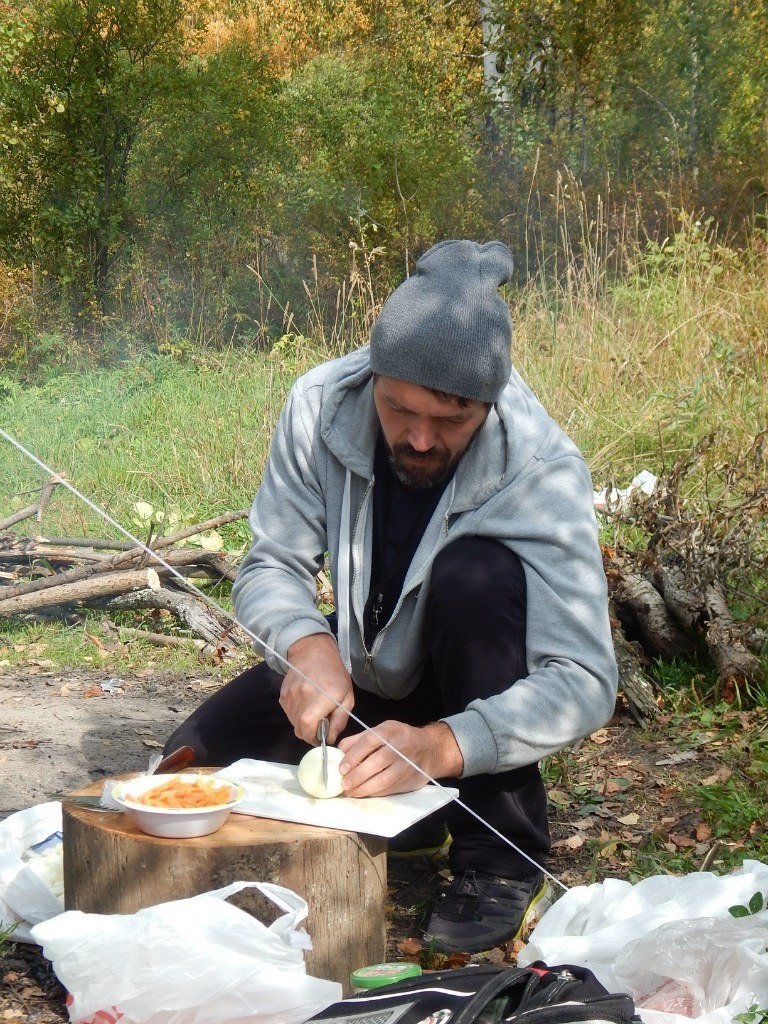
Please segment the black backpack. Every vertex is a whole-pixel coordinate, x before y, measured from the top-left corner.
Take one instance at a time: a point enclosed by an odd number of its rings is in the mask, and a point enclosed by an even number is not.
[[[610,993],[588,969],[572,965],[548,966],[540,961],[523,968],[489,965],[470,965],[457,969],[434,972],[354,995],[330,1006],[309,1020],[330,1024],[483,1024],[500,1024],[507,1021],[516,1024],[640,1024],[632,997],[626,993]]]

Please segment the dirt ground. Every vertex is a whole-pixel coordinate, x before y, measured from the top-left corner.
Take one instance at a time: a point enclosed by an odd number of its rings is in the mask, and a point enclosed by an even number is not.
[[[149,669],[128,679],[111,678],[104,672],[53,673],[43,665],[19,674],[0,674],[0,818],[28,806],[57,798],[92,781],[120,772],[144,769],[171,730],[219,683],[204,671],[184,678]],[[688,857],[689,870],[698,870],[711,847],[709,830],[686,796],[692,780],[703,781],[727,770],[719,761],[717,747],[699,744],[681,756],[680,736],[668,736],[662,725],[648,735],[624,712],[565,758],[561,780],[550,780],[551,816],[554,845],[549,869],[561,887],[585,884],[610,876],[626,878],[638,850],[651,834],[660,837],[668,852]],[[0,954],[0,1021],[57,1024],[67,1020],[64,991],[36,946],[9,943]],[[423,918],[448,875],[446,861],[389,859],[388,957],[414,953]],[[491,958],[513,961],[515,950],[496,950]]]

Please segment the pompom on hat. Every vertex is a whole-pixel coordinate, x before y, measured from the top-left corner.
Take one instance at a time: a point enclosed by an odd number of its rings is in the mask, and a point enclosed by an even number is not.
[[[370,343],[370,366],[375,374],[392,377],[471,400],[493,403],[498,400],[511,374],[512,321],[509,308],[497,289],[509,280],[514,266],[511,252],[504,243],[497,241],[480,244],[470,240],[445,240],[430,248],[418,261],[415,273],[396,288],[387,299],[373,328]]]

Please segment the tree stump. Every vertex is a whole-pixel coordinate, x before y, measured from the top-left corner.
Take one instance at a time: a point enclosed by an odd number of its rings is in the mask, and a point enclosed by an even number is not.
[[[152,837],[136,829],[122,812],[106,813],[89,811],[63,801],[63,837],[65,909],[102,914],[128,914],[159,903],[191,897],[237,881],[269,881],[291,889],[308,902],[308,916],[304,924],[314,946],[305,956],[307,974],[341,983],[348,994],[350,973],[362,965],[383,961],[386,947],[386,840],[379,837],[243,815],[232,814],[223,827],[209,836],[181,840]],[[269,926],[282,912],[257,890],[246,890],[230,898],[231,902]],[[101,793],[102,782],[77,791],[84,794]]]

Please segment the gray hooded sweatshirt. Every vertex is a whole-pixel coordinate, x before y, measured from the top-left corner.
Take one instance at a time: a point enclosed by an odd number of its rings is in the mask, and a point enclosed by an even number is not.
[[[535,762],[599,728],[614,713],[617,673],[608,615],[607,586],[598,542],[591,477],[583,457],[514,370],[502,395],[463,458],[427,526],[411,564],[394,614],[367,651],[363,638],[363,613],[370,586],[373,466],[378,428],[368,350],[364,348],[311,370],[294,384],[282,413],[249,519],[254,541],[241,566],[233,591],[237,619],[264,642],[266,661],[279,672],[286,673],[289,646],[306,635],[331,632],[316,602],[316,578],[328,553],[339,625],[338,640],[341,655],[357,686],[396,701],[416,688],[427,656],[421,637],[432,560],[444,545],[461,536],[489,537],[505,544],[521,558],[527,582],[527,675],[496,696],[472,701],[463,712],[444,718],[454,734],[464,759],[463,777],[505,771]]]

